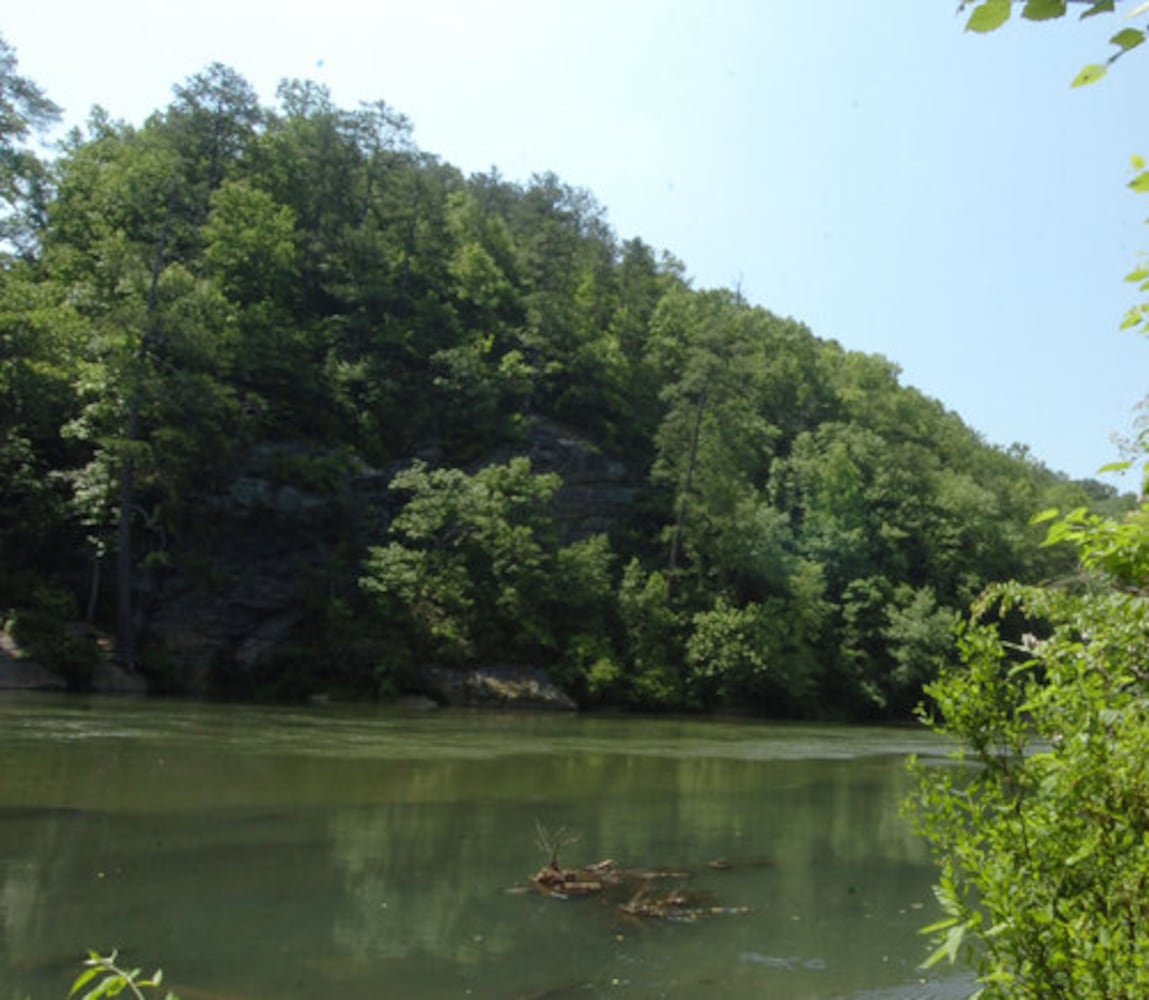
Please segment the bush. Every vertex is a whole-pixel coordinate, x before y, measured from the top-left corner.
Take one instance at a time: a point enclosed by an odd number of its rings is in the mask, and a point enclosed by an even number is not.
[[[62,676],[70,689],[81,691],[90,689],[95,671],[104,656],[93,636],[79,624],[74,599],[66,591],[44,584],[34,590],[28,605],[16,609],[12,614],[10,628],[13,637],[31,658]]]
[[[1131,999],[1149,996],[1149,762],[1149,506],[1121,521],[1072,514],[1053,525],[1051,540],[1073,542],[1093,576],[1073,590],[1003,584],[990,589],[975,607],[975,616],[960,634],[961,666],[947,670],[926,690],[934,704],[925,717],[934,730],[961,743],[955,756],[976,766],[968,769],[916,766],[920,781],[916,818],[942,869],[937,893],[948,917],[927,929],[937,937],[931,962],[963,955],[978,969],[986,997]],[[1034,630],[1010,642],[1002,620],[1021,612]]]

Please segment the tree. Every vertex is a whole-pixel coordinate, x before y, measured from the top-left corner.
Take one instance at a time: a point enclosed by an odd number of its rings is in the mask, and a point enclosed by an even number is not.
[[[557,475],[533,475],[528,460],[519,458],[503,466],[487,466],[471,476],[458,469],[431,469],[419,461],[394,477],[391,489],[409,494],[409,500],[391,524],[391,542],[371,550],[360,585],[378,601],[381,615],[401,627],[413,655],[435,662],[458,664],[482,657],[528,657],[551,646],[538,599],[545,590],[550,555],[545,547],[546,508],[560,484]]]
[[[129,669],[137,666],[139,566],[147,555],[157,562],[193,481],[202,488],[228,452],[234,428],[233,395],[220,377],[228,365],[230,316],[216,284],[192,270],[193,260],[179,257],[173,244],[176,232],[187,228],[189,219],[179,211],[181,158],[158,123],[137,130],[101,124],[89,143],[75,143],[60,165],[60,187],[45,235],[45,263],[64,284],[86,329],[81,391],[83,409],[65,430],[91,447],[88,464],[77,475],[99,550],[110,549],[116,557],[117,656]]]
[[[0,253],[11,249],[24,256],[32,253],[36,234],[43,224],[43,217],[49,197],[49,174],[46,167],[25,145],[32,134],[44,130],[59,119],[61,109],[46,97],[38,85],[17,73],[18,62],[15,51],[0,35]]]
[[[931,928],[940,940],[933,960],[964,954],[978,970],[987,997],[1137,999],[1149,990],[1149,791],[1149,553],[1149,505],[1144,505],[1126,520],[1072,515],[1053,524],[1051,539],[1072,542],[1092,576],[1080,588],[1060,589],[1005,584],[990,588],[974,607],[975,617],[961,633],[962,667],[948,670],[926,690],[935,705],[925,716],[934,731],[963,744],[956,756],[977,766],[974,771],[918,766],[920,781],[919,827],[935,852],[942,873],[937,893],[948,917]],[[1024,615],[1033,630],[1013,640],[1013,621]]]

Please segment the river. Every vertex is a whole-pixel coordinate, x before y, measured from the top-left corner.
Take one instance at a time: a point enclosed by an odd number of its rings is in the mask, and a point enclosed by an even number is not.
[[[904,768],[907,754],[939,755],[939,743],[920,730],[767,724],[756,722],[448,712],[410,713],[370,706],[265,707],[0,694],[0,1000],[64,998],[84,949],[119,949],[127,963],[165,969],[165,980],[185,1000],[581,997],[925,998],[962,996],[969,982],[958,976],[927,981],[916,967],[928,950],[917,929],[937,918],[929,860],[898,810],[912,783]],[[609,857],[623,867],[672,869],[648,898],[685,893],[691,903],[678,920],[633,917],[601,895],[562,900],[542,895],[529,880],[548,860],[537,843],[539,826],[560,843],[563,864],[589,864]]]

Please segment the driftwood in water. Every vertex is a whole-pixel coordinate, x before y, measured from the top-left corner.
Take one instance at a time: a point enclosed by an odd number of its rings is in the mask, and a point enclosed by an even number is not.
[[[567,899],[573,896],[598,896],[613,902],[622,913],[629,917],[692,921],[702,916],[749,912],[746,906],[727,907],[712,905],[704,893],[686,891],[680,884],[691,877],[691,872],[667,868],[622,869],[612,858],[584,866],[564,867],[559,862],[559,852],[564,847],[577,842],[578,837],[568,835],[563,826],[553,833],[536,820],[537,844],[549,858],[549,862],[530,879],[538,890],[556,898]],[[677,880],[678,887],[659,893],[652,887],[662,879]],[[733,866],[725,858],[710,863],[710,867],[724,871]]]
[[[690,873],[671,869],[654,868],[648,869],[622,869],[611,859],[606,859],[591,865],[575,867],[561,867],[553,857],[551,862],[533,876],[532,881],[540,890],[552,895],[566,896],[575,895],[588,895],[602,892],[607,889],[635,887],[653,880],[666,878],[686,879]]]
[[[553,856],[552,861],[533,876],[531,880],[538,890],[561,900],[579,896],[598,896],[615,903],[619,911],[631,918],[660,919],[681,922],[691,922],[705,916],[746,913],[749,907],[711,905],[709,893],[689,891],[680,885],[662,892],[655,888],[659,880],[670,879],[680,883],[691,877],[689,872],[676,869],[658,868],[634,869],[621,868],[615,861],[608,859],[586,866],[562,867]]]

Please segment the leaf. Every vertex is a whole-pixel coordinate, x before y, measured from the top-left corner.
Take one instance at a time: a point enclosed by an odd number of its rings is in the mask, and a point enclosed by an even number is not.
[[[110,977],[104,979],[84,996],[81,1000],[100,1000],[100,998],[110,995],[110,991],[116,980]]]
[[[963,924],[958,924],[950,928],[942,943],[922,964],[922,969],[928,969],[937,964],[943,958],[947,958],[951,965],[956,962],[957,954],[965,935],[967,927]]]
[[[1096,0],[1098,1],[1081,15],[1081,20],[1085,21],[1087,17],[1094,17],[1099,14],[1112,14],[1116,7],[1114,0]]]
[[[1132,307],[1127,312],[1120,326],[1121,331],[1138,326],[1142,322],[1141,307]]]
[[[100,968],[94,965],[79,975],[73,984],[69,992],[69,996],[76,994],[100,972]]]
[[[1090,64],[1083,68],[1074,79],[1071,85],[1073,88],[1084,86],[1097,82],[1105,76],[1107,72],[1107,66],[1099,64]]]
[[[1066,12],[1066,0],[1027,0],[1021,16],[1026,19],[1037,21],[1053,19],[1063,16]]]
[[[997,29],[1009,19],[1011,11],[1011,5],[1010,0],[984,0],[971,14],[966,26],[966,30],[981,33],[986,33]]]
[[[1145,39],[1145,34],[1143,30],[1132,28],[1125,28],[1110,38],[1110,42],[1120,48],[1123,52],[1128,51],[1144,43]]]
[[[1142,193],[1149,192],[1149,170],[1140,173],[1130,181],[1128,186],[1133,190]]]
[[[957,917],[949,917],[942,920],[924,927],[918,929],[918,933],[923,935],[934,934],[943,930],[947,930],[959,922]]]
[[[1029,522],[1032,525],[1043,523],[1057,517],[1060,513],[1059,509],[1055,507],[1050,507],[1032,516]]]
[[[1118,461],[1103,465],[1096,474],[1101,475],[1113,472],[1123,472],[1131,468],[1133,463],[1130,461]]]
[[[1141,171],[1145,169],[1146,165],[1145,157],[1135,154],[1131,158],[1131,164],[1133,169],[1137,171]]]
[[[1115,4],[1114,0],[1099,0],[1095,3],[1087,10],[1081,14],[1080,19],[1084,19],[1095,16],[1101,13],[1111,13],[1115,11]]]

